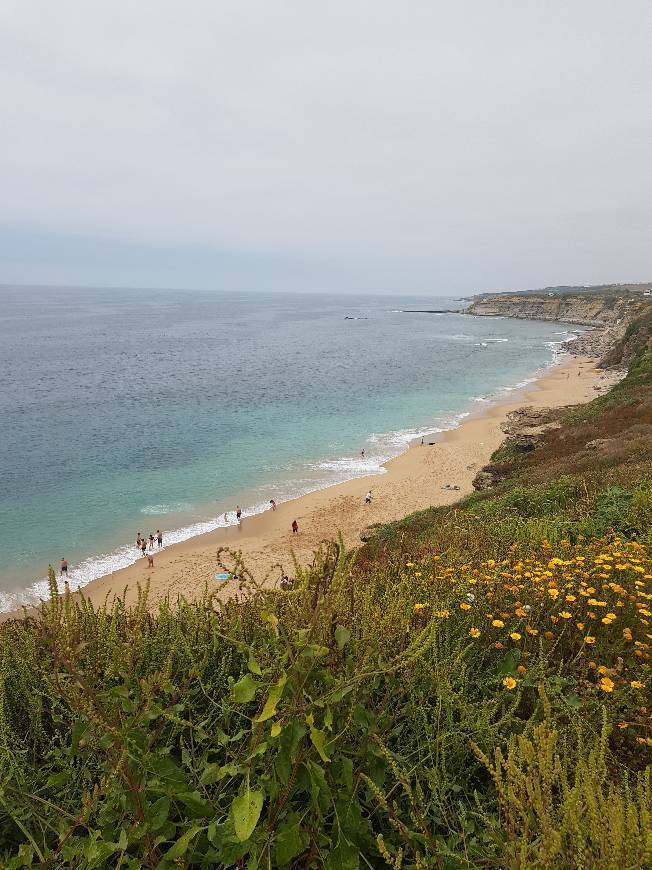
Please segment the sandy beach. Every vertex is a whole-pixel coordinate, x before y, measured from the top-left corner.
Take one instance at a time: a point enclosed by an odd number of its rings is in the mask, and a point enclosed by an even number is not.
[[[292,576],[292,551],[302,564],[308,561],[322,540],[334,538],[341,532],[348,547],[358,545],[360,532],[369,525],[399,519],[414,511],[437,505],[452,503],[472,491],[471,480],[504,438],[501,426],[509,412],[524,405],[540,407],[574,404],[590,400],[597,395],[596,387],[605,391],[613,381],[614,375],[595,369],[594,360],[578,357],[547,370],[535,381],[522,390],[512,392],[480,408],[453,430],[426,438],[424,447],[419,442],[386,464],[384,473],[352,480],[278,505],[277,509],[243,520],[242,526],[218,530],[166,548],[154,556],[154,569],[147,567],[147,559],[140,559],[133,565],[91,582],[82,591],[97,605],[125,592],[129,604],[136,598],[138,584],[149,582],[152,607],[167,596],[174,600],[180,595],[192,600],[200,596],[206,584],[213,588],[217,586],[214,576],[218,568],[216,553],[221,546],[241,552],[247,567],[259,581],[276,584],[284,572]],[[220,596],[228,597],[238,593],[237,580],[221,586]],[[291,525],[296,518],[300,533],[293,535]],[[372,503],[365,505],[365,493],[372,491]],[[459,490],[442,489],[445,485],[458,486]]]

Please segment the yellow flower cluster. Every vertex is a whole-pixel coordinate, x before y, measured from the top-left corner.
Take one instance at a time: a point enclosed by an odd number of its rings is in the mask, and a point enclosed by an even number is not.
[[[652,556],[644,545],[615,538],[609,541],[561,542],[562,555],[551,555],[552,545],[544,541],[542,558],[517,558],[518,546],[512,545],[512,558],[501,560],[489,559],[478,564],[447,565],[444,556],[429,556],[418,563],[408,563],[412,582],[417,583],[422,598],[428,597],[434,608],[433,615],[440,619],[448,619],[452,612],[457,614],[456,621],[450,620],[448,630],[454,631],[459,624],[467,640],[481,642],[483,619],[490,628],[490,647],[500,650],[507,644],[521,651],[520,674],[525,673],[529,658],[538,654],[540,644],[548,645],[573,670],[572,675],[604,696],[625,692],[640,692],[646,688],[648,676],[652,676],[651,659],[652,623]],[[513,676],[503,679],[504,688],[511,691],[518,685]],[[425,608],[427,604],[416,604],[415,611]],[[444,603],[448,609],[438,609]]]

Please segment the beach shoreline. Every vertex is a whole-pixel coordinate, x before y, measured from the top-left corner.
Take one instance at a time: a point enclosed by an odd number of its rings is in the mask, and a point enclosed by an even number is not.
[[[320,488],[279,504],[275,511],[269,510],[244,518],[241,526],[220,527],[167,546],[154,553],[154,569],[141,557],[131,564],[87,582],[79,591],[97,606],[123,595],[128,606],[137,600],[139,587],[149,584],[149,603],[154,608],[168,596],[174,602],[180,596],[192,601],[201,596],[207,585],[225,599],[239,593],[237,580],[224,584],[214,580],[218,567],[216,554],[219,547],[241,552],[245,564],[258,580],[275,585],[284,572],[293,576],[292,552],[301,564],[308,562],[322,541],[335,539],[341,533],[347,547],[359,546],[361,531],[371,524],[395,521],[417,510],[453,503],[473,491],[471,481],[505,437],[500,427],[510,412],[525,405],[552,407],[589,401],[602,389],[606,390],[617,376],[595,369],[596,359],[571,355],[538,372],[523,385],[504,389],[462,418],[455,427],[444,431],[433,429],[422,448],[418,437],[403,452],[382,464],[381,471]],[[0,621],[17,616],[29,607],[0,613]],[[363,503],[367,490],[373,491],[371,505]],[[300,532],[294,536],[290,528],[296,518]],[[447,484],[458,489],[443,489]]]
[[[83,587],[83,594],[97,606],[123,595],[128,606],[136,601],[139,587],[149,583],[149,605],[154,608],[168,596],[174,602],[180,595],[192,602],[201,596],[206,587],[218,589],[220,597],[228,598],[238,593],[238,581],[221,584],[213,578],[219,569],[216,554],[219,547],[241,552],[245,565],[259,581],[274,585],[284,573],[293,574],[292,552],[302,565],[309,561],[321,542],[342,535],[347,547],[359,546],[361,531],[371,524],[395,521],[417,510],[455,502],[473,491],[472,479],[505,437],[500,427],[510,412],[521,406],[550,407],[587,402],[612,384],[614,376],[596,369],[594,358],[572,357],[544,370],[526,386],[503,394],[474,411],[454,428],[428,437],[423,447],[414,441],[406,451],[384,463],[384,473],[360,477],[317,490],[278,505],[275,511],[269,510],[244,519],[242,525],[219,528],[169,546],[154,554],[154,569],[142,557],[132,565],[93,580]],[[372,504],[364,504],[365,493],[371,488]],[[300,533],[293,534],[290,526],[296,518]],[[460,489],[441,489],[448,484]]]

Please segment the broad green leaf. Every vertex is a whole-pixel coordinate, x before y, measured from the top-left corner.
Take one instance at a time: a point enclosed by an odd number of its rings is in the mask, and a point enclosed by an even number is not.
[[[301,831],[298,822],[293,825],[284,827],[279,830],[275,840],[274,850],[275,864],[282,865],[289,863],[306,849],[309,843],[309,835]]]
[[[325,762],[329,762],[330,760],[329,756],[327,755],[326,748],[327,739],[325,734],[322,730],[312,727],[310,733],[311,740],[318,752],[321,758]]]
[[[252,650],[250,648],[249,652],[248,665],[248,669],[253,673],[257,675],[262,675],[262,670],[257,660],[254,655]]]
[[[221,764],[216,763],[210,763],[204,770],[200,778],[200,785],[209,785],[214,783],[223,778],[224,774]]]
[[[200,826],[193,826],[184,834],[177,841],[165,854],[165,859],[169,861],[182,857],[186,854],[192,840],[202,829]]]
[[[239,841],[243,842],[249,838],[253,832],[260,817],[264,799],[263,791],[251,791],[248,782],[244,793],[236,797],[231,804],[231,817],[233,822],[236,835]]]
[[[278,737],[281,732],[282,728],[282,727],[280,723],[276,722],[272,724],[270,733],[272,738]]]
[[[152,831],[158,831],[167,820],[170,808],[170,800],[167,796],[163,796],[152,804],[147,811],[147,818]]]
[[[231,693],[233,698],[236,703],[247,703],[253,700],[260,684],[248,673],[231,687]]]
[[[521,653],[520,649],[514,647],[509,649],[500,662],[498,669],[498,674],[514,674],[521,659]]]
[[[335,638],[338,648],[338,649],[342,650],[350,640],[351,636],[350,630],[343,626],[338,624],[335,631]]]
[[[331,851],[325,863],[326,870],[358,870],[359,866],[359,851],[352,843],[348,843],[341,839],[336,848]]]
[[[266,721],[275,715],[277,705],[282,695],[287,679],[287,674],[282,674],[275,686],[273,686],[269,693],[267,700],[261,713],[256,722],[262,722]]]

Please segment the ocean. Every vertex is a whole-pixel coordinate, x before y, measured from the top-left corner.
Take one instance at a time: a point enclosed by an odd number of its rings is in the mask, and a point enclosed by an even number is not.
[[[135,560],[135,534],[163,529],[166,545],[234,521],[233,508],[240,503],[245,517],[265,509],[272,497],[280,501],[351,478],[378,472],[383,462],[399,453],[418,435],[451,428],[490,397],[521,385],[554,360],[562,341],[572,335],[557,324],[423,312],[464,306],[451,298],[294,294],[233,294],[218,292],[2,287],[0,297],[0,611],[43,597],[47,566],[67,557],[73,589]]]

